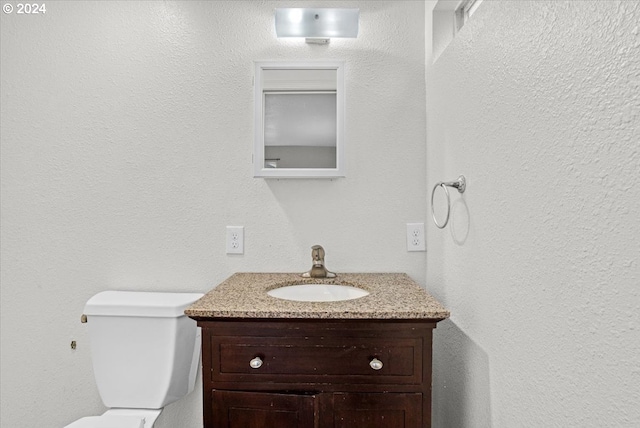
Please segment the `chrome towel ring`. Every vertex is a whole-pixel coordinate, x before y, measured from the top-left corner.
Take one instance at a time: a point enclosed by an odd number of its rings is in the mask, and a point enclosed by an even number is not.
[[[450,196],[447,187],[452,187],[457,188],[459,193],[464,193],[466,186],[466,178],[461,174],[456,181],[446,182],[438,182],[433,188],[431,196],[431,205],[432,217],[435,224],[438,228],[443,229],[448,223],[450,215],[451,207]],[[442,187],[444,189],[447,199],[447,212],[445,220],[441,226],[437,221],[435,215],[433,203],[434,197],[435,192],[438,187]]]

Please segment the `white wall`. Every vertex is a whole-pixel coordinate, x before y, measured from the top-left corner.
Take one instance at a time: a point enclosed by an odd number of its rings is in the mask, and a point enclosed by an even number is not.
[[[464,173],[469,181],[465,195],[452,194],[453,224],[442,232],[430,223],[427,244],[427,286],[452,311],[452,319],[439,324],[435,337],[434,386],[434,428],[520,427],[640,427],[640,159],[640,3],[632,1],[534,1],[485,1],[427,74],[427,181],[430,189],[438,180],[451,180]]]
[[[79,417],[104,411],[92,379],[86,327],[78,322],[87,298],[104,289],[124,289],[205,292],[235,271],[302,271],[310,268],[310,246],[321,243],[327,251],[327,268],[336,271],[405,271],[421,284],[425,279],[425,253],[406,253],[404,223],[424,220],[426,209],[425,157],[424,4],[418,1],[323,2],[323,6],[360,7],[360,35],[357,40],[333,40],[327,47],[275,39],[272,13],[278,2],[255,1],[199,2],[130,1],[89,2],[48,2],[45,16],[1,15],[1,105],[2,253],[1,301],[2,427],[59,427]],[[348,173],[347,179],[275,181],[252,178],[253,60],[338,59],[346,61],[346,129]],[[201,388],[190,397],[167,408],[156,427],[201,427]],[[224,254],[225,225],[245,225],[245,255],[236,257]],[[77,351],[70,350],[71,339],[78,342]],[[306,3],[292,0],[287,6]]]

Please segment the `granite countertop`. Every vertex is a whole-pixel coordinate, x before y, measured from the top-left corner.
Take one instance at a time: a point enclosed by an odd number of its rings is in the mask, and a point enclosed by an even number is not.
[[[430,319],[441,320],[449,317],[450,313],[433,297],[407,275],[403,273],[343,273],[334,278],[302,278],[299,273],[236,273],[214,288],[185,310],[185,314],[194,318],[298,318],[321,319]],[[266,291],[287,285],[315,283],[351,285],[369,291],[369,295],[353,300],[330,302],[301,302],[284,300],[269,296]]]

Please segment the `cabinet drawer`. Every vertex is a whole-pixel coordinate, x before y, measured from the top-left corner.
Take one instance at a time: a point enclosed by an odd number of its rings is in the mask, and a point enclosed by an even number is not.
[[[316,395],[306,395],[280,394],[238,391],[227,391],[213,390],[212,395],[212,405],[214,422],[212,426],[219,428],[245,428],[250,427],[273,428],[317,428],[316,414],[318,413]]]
[[[369,383],[373,384],[388,383],[417,384],[422,381],[422,338],[414,338],[328,337],[324,336],[288,337],[251,337],[213,336],[211,340],[212,372],[212,381],[254,382],[259,381],[282,383],[300,382],[321,383]],[[370,364],[375,358],[382,364],[375,369]],[[251,365],[253,359],[255,364]]]

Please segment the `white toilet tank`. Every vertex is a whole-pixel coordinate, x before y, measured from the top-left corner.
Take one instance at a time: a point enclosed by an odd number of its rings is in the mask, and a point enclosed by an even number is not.
[[[200,355],[200,331],[195,321],[183,315],[184,309],[204,295],[199,293],[175,293],[112,291],[106,291],[93,296],[86,304],[84,312],[87,317],[95,378],[101,398],[107,407],[160,409],[190,393],[194,388]]]

